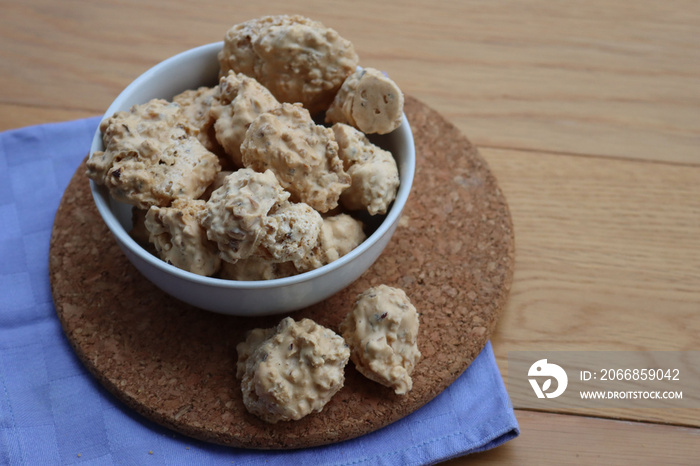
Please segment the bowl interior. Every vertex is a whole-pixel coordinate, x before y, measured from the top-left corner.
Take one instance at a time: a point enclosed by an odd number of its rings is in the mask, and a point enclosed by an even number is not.
[[[234,288],[266,288],[306,281],[350,262],[369,248],[371,244],[388,232],[398,221],[410,191],[415,169],[415,150],[410,126],[404,114],[401,126],[390,134],[370,137],[373,143],[392,153],[396,159],[401,182],[394,202],[386,215],[380,219],[368,219],[376,224],[374,230],[362,244],[343,257],[321,268],[290,277],[261,281],[235,281],[201,276],[170,265],[149,253],[134,241],[128,233],[132,228],[131,206],[112,199],[106,188],[90,181],[92,194],[99,212],[110,230],[120,243],[140,259],[157,268],[184,279],[217,287]],[[215,86],[218,81],[219,66],[217,55],[224,42],[218,42],[191,49],[167,59],[147,71],[130,84],[115,100],[105,113],[105,118],[119,111],[126,111],[134,105],[144,103],[154,98],[170,100],[176,95],[188,89],[195,89],[201,86]],[[99,128],[93,138],[90,153],[105,150]]]

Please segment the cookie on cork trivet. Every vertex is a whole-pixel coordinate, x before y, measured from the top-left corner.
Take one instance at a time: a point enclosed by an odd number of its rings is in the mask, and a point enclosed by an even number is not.
[[[404,397],[361,376],[350,362],[346,369],[346,385],[321,411],[296,421],[267,424],[245,411],[236,371],[236,346],[248,329],[275,326],[284,316],[245,318],[226,316],[200,310],[169,297],[141,276],[123,255],[96,210],[82,164],[67,187],[56,216],[50,246],[50,278],[56,311],[68,339],[85,366],[116,397],[142,415],[173,430],[206,441],[237,447],[260,448],[301,448],[341,441],[372,432],[415,411],[440,393],[464,371],[486,344],[504,307],[510,289],[514,259],[513,229],[507,204],[492,173],[473,145],[449,122],[416,99],[406,97],[405,111],[414,133],[417,165],[413,189],[396,233],[376,263],[352,285],[322,303],[291,314],[294,319],[309,318],[336,331],[358,294],[370,286],[384,284],[404,289],[420,314],[419,348],[423,355],[413,374],[413,390]]]

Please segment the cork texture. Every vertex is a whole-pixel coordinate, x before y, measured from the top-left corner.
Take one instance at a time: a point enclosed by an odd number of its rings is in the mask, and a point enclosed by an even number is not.
[[[67,337],[81,361],[112,394],[141,415],[164,426],[197,439],[230,446],[265,449],[303,448],[342,441],[375,431],[415,411],[443,391],[468,367],[490,338],[506,302],[511,285],[514,261],[514,235],[507,203],[485,161],[466,137],[435,111],[407,95],[405,111],[414,133],[417,166],[413,189],[397,231],[378,261],[352,285],[320,304],[291,314],[296,319],[307,317],[336,331],[358,293],[373,285],[386,284],[404,289],[420,313],[419,348],[423,355],[413,374],[413,390],[404,397],[361,376],[349,362],[344,388],[322,410],[299,421],[268,424],[249,414],[243,406],[239,383],[235,380],[236,346],[249,328],[275,326],[284,316],[245,318],[221,315],[194,308],[166,295],[145,279],[126,259],[97,212],[81,164],[66,190],[55,219],[50,248],[50,279],[56,311]]]

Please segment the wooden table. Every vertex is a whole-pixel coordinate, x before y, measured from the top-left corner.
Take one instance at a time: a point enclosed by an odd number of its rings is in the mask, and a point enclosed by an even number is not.
[[[280,0],[248,3],[215,0],[197,3],[175,0],[86,2],[75,0],[2,0],[0,12],[0,130],[102,114],[112,100],[131,80],[160,60],[193,46],[220,40],[230,25],[265,14],[298,13],[324,22],[354,43],[363,65],[384,68],[401,87],[451,120],[477,145],[495,173],[511,207],[516,234],[516,268],[510,301],[492,342],[504,377],[510,350],[700,350],[700,102],[700,3],[693,0],[581,1],[369,1],[350,2],[302,0],[292,9]],[[516,409],[523,435],[498,449],[453,461],[457,464],[504,463],[688,464],[696,461],[700,437],[700,417],[669,412],[538,412]]]

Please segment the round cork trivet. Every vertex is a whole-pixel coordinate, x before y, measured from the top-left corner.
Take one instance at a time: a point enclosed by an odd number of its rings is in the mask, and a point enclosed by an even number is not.
[[[95,208],[82,164],[64,194],[54,224],[50,249],[50,278],[56,310],[66,335],[83,364],[115,396],[144,417],[196,439],[232,446],[264,449],[309,447],[345,440],[371,432],[408,415],[438,395],[464,371],[483,348],[494,329],[510,290],[514,260],[514,238],[509,210],[497,182],[475,147],[448,121],[417,100],[407,96],[405,110],[415,137],[417,167],[412,193],[394,237],[376,263],[352,285],[322,303],[291,314],[296,319],[307,317],[335,330],[351,307],[357,294],[371,286],[385,284],[404,289],[420,313],[419,349],[423,354],[413,373],[413,390],[404,397],[360,375],[350,362],[346,368],[346,384],[321,411],[297,421],[268,424],[247,413],[236,377],[236,345],[250,328],[275,326],[283,316],[244,318],[221,315],[194,308],[166,295],[141,276],[122,253]]]

